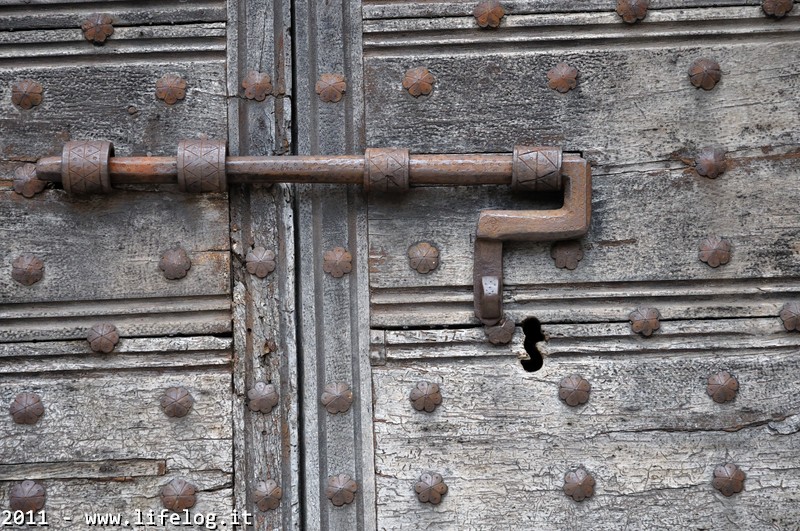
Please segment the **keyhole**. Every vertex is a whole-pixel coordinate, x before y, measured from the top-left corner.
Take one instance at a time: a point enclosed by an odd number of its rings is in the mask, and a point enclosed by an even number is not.
[[[535,372],[541,369],[543,365],[543,359],[542,355],[536,347],[536,343],[545,340],[541,325],[538,319],[534,318],[528,318],[522,323],[522,327],[524,335],[524,347],[530,358],[529,360],[521,360],[521,364],[524,370],[528,372]]]

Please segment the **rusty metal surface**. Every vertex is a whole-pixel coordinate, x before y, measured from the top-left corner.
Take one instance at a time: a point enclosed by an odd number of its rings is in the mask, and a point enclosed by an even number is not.
[[[181,191],[192,193],[225,192],[227,188],[226,169],[225,165],[226,157],[226,141],[197,139],[195,140],[183,140],[179,142],[177,153],[177,179]]]
[[[762,8],[765,14],[772,17],[779,18],[783,17],[792,10],[794,4],[794,0],[762,0]]]
[[[97,323],[91,327],[87,335],[87,340],[92,351],[100,353],[108,353],[112,352],[119,341],[119,335],[116,326],[110,323]]]
[[[716,467],[714,471],[714,477],[712,482],[713,486],[725,496],[729,497],[744,490],[744,483],[747,475],[736,465],[732,463],[727,464]]]
[[[27,198],[31,198],[45,189],[47,181],[39,180],[36,175],[36,165],[28,163],[15,169],[13,183],[14,191],[19,194]]]
[[[409,258],[409,266],[421,274],[426,274],[436,269],[439,264],[439,251],[435,246],[427,242],[419,242],[409,247],[407,254]]]
[[[420,502],[437,505],[442,502],[442,497],[448,493],[448,487],[439,473],[428,472],[421,475],[415,485],[415,491]]]
[[[562,379],[559,385],[559,398],[568,405],[573,407],[584,404],[589,400],[591,389],[591,383],[580,375],[574,374]]]
[[[320,397],[320,401],[328,413],[333,414],[346,413],[350,408],[354,399],[352,390],[349,384],[342,382],[333,382],[325,385]]]
[[[176,74],[169,73],[161,77],[156,83],[156,89],[155,93],[157,98],[163,101],[168,105],[172,105],[185,98],[187,83],[182,77]]]
[[[26,480],[13,486],[10,490],[9,497],[11,511],[21,511],[26,512],[31,511],[36,512],[42,510],[45,504],[46,494],[44,487],[42,485],[31,480]]]
[[[184,278],[191,267],[191,261],[186,251],[180,247],[175,247],[164,252],[161,257],[159,263],[159,267],[162,271],[165,277],[170,280],[175,280]]]
[[[496,345],[504,345],[510,343],[516,329],[515,321],[506,314],[497,324],[485,326],[484,330],[487,338],[490,343]]]
[[[727,165],[725,149],[708,147],[703,149],[696,155],[695,162],[695,169],[699,175],[714,179],[725,172]]]
[[[652,336],[653,332],[660,328],[660,322],[661,314],[656,308],[650,308],[640,307],[631,312],[629,316],[631,327],[634,332],[646,337]]]
[[[29,79],[23,79],[12,83],[11,89],[11,99],[13,104],[24,110],[28,110],[40,104],[43,98],[43,87],[39,82]]]
[[[725,371],[709,376],[707,384],[707,393],[716,403],[724,403],[732,401],[736,397],[739,387],[738,380],[727,371]]]
[[[276,481],[270,479],[263,482],[260,482],[253,493],[253,500],[257,507],[262,511],[267,511],[276,509],[280,504],[282,497],[282,490]]]
[[[562,61],[547,72],[548,83],[548,87],[561,93],[565,93],[573,89],[577,86],[578,69]]]
[[[422,95],[429,95],[432,91],[435,78],[426,67],[416,67],[406,71],[402,82],[403,89],[404,87],[411,96],[418,97]]]
[[[800,331],[800,302],[793,301],[785,304],[782,307],[779,315],[786,330],[789,331]]]
[[[408,150],[397,148],[368,148],[365,152],[364,183],[365,191],[382,193],[397,192],[403,192],[409,189],[409,172],[410,167]]]
[[[563,490],[565,494],[573,499],[574,501],[579,502],[592,497],[594,493],[595,479],[583,468],[579,468],[565,473]]]
[[[341,506],[352,503],[355,498],[355,494],[358,489],[357,483],[352,479],[350,475],[343,474],[328,477],[328,483],[325,490],[326,496],[334,506]]]
[[[496,0],[488,0],[478,3],[473,11],[473,15],[479,27],[484,28],[498,28],[505,14],[505,10],[501,4]]]
[[[718,62],[709,58],[697,58],[690,66],[688,72],[689,78],[693,86],[707,90],[711,90],[720,81],[722,73]]]
[[[264,278],[274,271],[276,266],[275,254],[272,250],[268,250],[261,246],[258,246],[248,251],[245,259],[247,272],[260,278]]]
[[[334,103],[339,102],[342,98],[347,86],[345,79],[341,74],[329,73],[323,73],[319,78],[315,86],[315,90],[321,101],[328,103]]]
[[[700,243],[699,248],[699,259],[711,267],[716,268],[722,265],[729,263],[731,256],[731,245],[729,241],[717,236],[709,236]]]
[[[584,258],[584,252],[580,241],[573,240],[554,242],[551,246],[550,254],[555,263],[556,267],[564,269],[572,270],[576,269],[578,264]]]
[[[553,147],[515,146],[512,157],[512,177],[511,188],[518,191],[559,191],[563,189],[563,180],[561,171],[562,161],[562,154],[561,149]]]
[[[187,415],[191,409],[194,402],[193,396],[185,387],[171,387],[166,390],[161,400],[161,406],[165,414],[170,417],[175,417],[179,418]]]
[[[31,253],[27,253],[19,256],[12,261],[12,279],[21,284],[26,286],[30,286],[40,281],[44,275],[45,263],[39,258]]]
[[[109,161],[114,153],[113,145],[109,142],[103,141],[70,141],[65,144],[62,152],[61,181],[65,192],[76,195],[103,194],[111,192],[111,185],[109,167]]]
[[[263,413],[270,413],[279,401],[279,396],[275,385],[263,381],[255,382],[254,387],[247,392],[248,400],[248,406],[251,411],[257,411]]]
[[[81,27],[84,37],[88,41],[97,45],[102,45],[114,33],[113,20],[110,15],[101,13],[95,13],[90,15],[82,22]]]
[[[44,407],[41,398],[38,394],[30,392],[22,392],[17,395],[11,404],[9,410],[12,417],[15,423],[31,425],[35,424],[44,413]]]
[[[438,384],[421,380],[411,391],[409,397],[413,408],[418,411],[433,412],[442,402],[442,397],[440,387]]]
[[[184,479],[176,478],[171,481],[162,488],[160,495],[162,503],[164,507],[177,513],[194,506],[196,502],[196,487]]]
[[[631,24],[635,23],[640,20],[645,19],[649,5],[649,0],[618,0],[617,6],[616,10],[618,14],[626,23]]]
[[[324,253],[323,260],[323,271],[329,274],[335,278],[340,278],[345,274],[352,272],[352,257],[351,253],[341,247],[337,247]]]
[[[245,98],[261,102],[265,100],[267,96],[271,94],[273,86],[272,85],[270,76],[268,74],[254,71],[250,71],[242,82],[242,86]]]

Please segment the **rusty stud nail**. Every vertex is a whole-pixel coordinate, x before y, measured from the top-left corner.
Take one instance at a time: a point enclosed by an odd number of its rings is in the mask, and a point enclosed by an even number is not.
[[[695,161],[695,169],[699,175],[714,179],[725,172],[727,164],[726,155],[724,150],[720,148],[709,148],[702,149],[696,156]]]
[[[416,97],[423,95],[429,95],[432,91],[435,78],[426,67],[417,67],[406,70],[402,83],[403,88],[405,88],[411,96]]]
[[[787,331],[800,331],[800,302],[795,301],[784,304],[779,314],[784,326]]]
[[[113,20],[108,14],[94,13],[82,22],[81,26],[85,39],[90,42],[97,45],[101,45],[105,43],[106,39],[114,33]]]
[[[564,62],[562,62],[551,68],[547,73],[548,83],[548,87],[561,93],[565,93],[575,88],[577,85],[578,69]]]
[[[777,18],[781,18],[791,11],[794,4],[793,0],[762,0],[762,9],[766,15]]]
[[[584,404],[589,400],[591,388],[590,382],[578,374],[574,374],[562,379],[559,386],[559,398],[568,405],[573,407]]]
[[[255,383],[254,387],[247,392],[248,400],[248,406],[251,411],[258,411],[262,413],[270,413],[279,401],[279,397],[276,388],[273,384],[268,384],[264,381],[260,381]]]
[[[13,104],[24,110],[28,110],[40,104],[42,100],[43,89],[41,84],[31,79],[23,79],[13,83],[11,87],[11,99]]]
[[[16,168],[13,181],[14,185],[14,191],[19,194],[27,198],[31,198],[45,189],[46,181],[40,180],[36,177],[36,168],[34,164],[26,164]]]
[[[320,398],[321,403],[330,414],[335,414],[347,412],[350,408],[353,402],[353,393],[349,385],[343,382],[328,383],[324,388]]]
[[[352,268],[352,254],[341,247],[337,247],[324,253],[324,257],[323,268],[324,272],[331,274],[334,278],[340,278],[345,274],[351,272]]]
[[[413,408],[418,411],[433,412],[442,402],[442,395],[438,384],[425,381],[417,382],[415,387],[411,391],[409,397]]]
[[[565,494],[573,499],[574,501],[579,502],[592,497],[594,493],[595,480],[583,467],[570,471],[565,474],[563,490]]]
[[[660,324],[659,320],[661,317],[660,312],[654,308],[638,308],[629,315],[629,319],[631,323],[631,327],[633,331],[647,337],[652,335],[652,333],[660,328]]]
[[[186,93],[186,81],[180,76],[176,74],[164,74],[156,83],[156,97],[162,100],[169,105],[173,105],[179,100],[184,100]]]
[[[338,102],[342,99],[343,94],[346,90],[346,85],[345,78],[339,74],[326,73],[321,75],[315,86],[316,93],[320,96],[321,101],[333,103]]]
[[[329,477],[326,489],[326,496],[334,505],[338,507],[343,505],[352,503],[358,488],[357,484],[348,474],[340,474],[338,475]]]
[[[99,323],[92,326],[87,335],[87,339],[93,352],[111,353],[119,341],[119,336],[116,326],[110,323]]]
[[[437,473],[423,473],[415,485],[415,491],[420,502],[437,505],[441,502],[442,498],[447,492],[448,488],[441,475]]]
[[[196,502],[196,487],[192,484],[180,478],[176,478],[163,486],[160,495],[162,503],[165,508],[177,513],[193,507]]]
[[[697,58],[690,66],[688,72],[691,84],[697,88],[701,88],[707,91],[713,89],[716,84],[721,80],[721,72],[719,63],[713,59],[705,58]]]
[[[500,25],[501,21],[505,14],[505,10],[497,0],[487,0],[480,3],[474,8],[473,13],[478,25],[482,28],[496,28]]]
[[[504,345],[510,343],[516,329],[514,320],[505,315],[501,321],[494,325],[484,327],[485,333],[490,343],[494,345]]]
[[[744,483],[746,476],[744,472],[736,465],[731,463],[724,464],[726,465],[717,466],[714,471],[713,486],[725,496],[729,497],[736,493],[741,492],[744,488]]]
[[[26,480],[13,486],[10,490],[9,496],[10,502],[10,507],[12,511],[20,511],[24,513],[29,511],[36,512],[40,511],[44,506],[46,494],[43,486],[31,480]]]
[[[165,414],[170,417],[183,417],[187,415],[192,407],[194,400],[189,391],[183,387],[172,387],[166,390],[161,400],[161,406]]]
[[[739,386],[738,380],[727,371],[723,371],[713,375],[708,378],[707,387],[707,393],[716,403],[725,403],[733,400],[736,396]]]
[[[699,259],[713,268],[726,264],[730,261],[731,253],[731,245],[728,241],[717,236],[709,236],[699,244]]]
[[[43,278],[44,272],[44,262],[39,258],[32,254],[23,254],[16,258],[12,263],[12,278],[17,282],[26,286],[30,286],[38,282]]]
[[[623,19],[627,24],[632,24],[645,18],[649,5],[649,0],[618,0],[616,11]]]
[[[245,259],[246,263],[246,268],[248,272],[260,278],[264,278],[275,270],[276,265],[275,258],[275,254],[272,250],[268,250],[261,246],[257,246],[253,249],[248,251]]]
[[[436,247],[426,242],[420,242],[409,247],[407,254],[408,254],[410,267],[421,274],[426,274],[436,269],[439,264],[439,252]]]
[[[280,504],[282,497],[282,490],[275,480],[270,479],[264,482],[260,482],[254,492],[253,499],[257,507],[262,511],[267,511],[276,509]]]
[[[272,90],[272,85],[270,76],[267,74],[254,71],[250,71],[242,82],[242,86],[245,98],[260,102],[265,100]]]
[[[191,261],[186,251],[180,247],[175,247],[164,252],[161,257],[159,263],[159,267],[163,272],[166,279],[173,280],[184,278],[191,267]]]
[[[11,404],[9,409],[12,417],[15,423],[31,425],[35,424],[44,413],[44,407],[39,395],[31,392],[22,392],[17,395]]]
[[[580,242],[575,240],[570,240],[566,241],[559,241],[552,244],[550,253],[555,262],[556,267],[571,270],[575,269],[584,256],[584,253]]]

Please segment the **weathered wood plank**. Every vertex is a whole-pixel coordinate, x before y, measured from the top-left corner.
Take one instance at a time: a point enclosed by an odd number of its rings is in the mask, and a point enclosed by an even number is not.
[[[797,352],[764,351],[757,354],[670,358],[653,357],[644,364],[638,357],[587,357],[548,359],[541,371],[526,374],[515,359],[476,359],[454,363],[396,362],[374,368],[376,449],[379,520],[382,528],[480,528],[491,514],[492,525],[505,528],[568,528],[590,513],[593,529],[620,529],[619,513],[626,514],[631,529],[662,521],[664,526],[717,521],[726,513],[738,527],[760,528],[761,518],[790,528],[800,520],[800,514],[790,503],[800,467],[796,421],[800,404],[786,389],[798,388]],[[739,464],[749,474],[744,493],[727,501],[710,486],[714,466],[729,461]],[[578,505],[561,494],[564,472],[581,464],[593,473],[597,481],[595,498]],[[451,490],[437,508],[419,504],[412,489],[418,475],[429,470],[442,473]],[[573,373],[580,373],[592,383],[591,401],[578,408],[569,408],[557,398],[559,379]],[[705,378],[720,370],[729,370],[739,378],[740,390],[735,402],[719,405],[705,394]],[[418,380],[436,381],[441,384],[444,403],[431,414],[415,412],[408,401],[408,392]],[[681,506],[680,516],[667,514]]]
[[[166,464],[165,460],[149,459],[136,459],[132,460],[117,460],[39,463],[17,464],[0,464],[0,481],[15,481],[49,479],[90,479],[113,478],[130,478],[144,476],[160,476],[166,474]]]

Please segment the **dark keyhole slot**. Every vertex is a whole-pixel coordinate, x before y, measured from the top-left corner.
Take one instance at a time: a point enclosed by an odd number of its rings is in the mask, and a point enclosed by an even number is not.
[[[536,343],[545,339],[540,322],[535,318],[528,318],[522,323],[522,327],[525,338],[524,341],[524,347],[530,358],[529,360],[522,360],[521,364],[524,370],[528,372],[535,372],[542,368],[543,364],[543,359],[542,355],[536,347]]]

